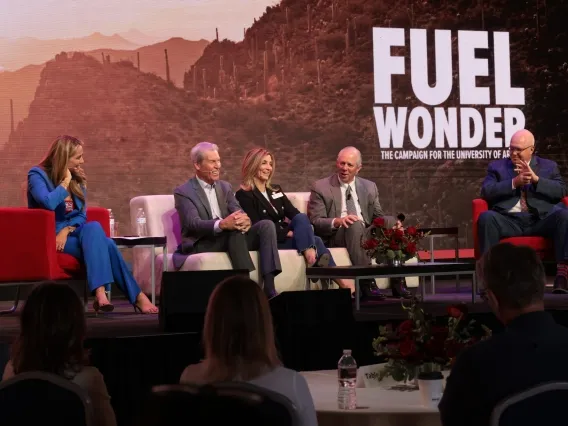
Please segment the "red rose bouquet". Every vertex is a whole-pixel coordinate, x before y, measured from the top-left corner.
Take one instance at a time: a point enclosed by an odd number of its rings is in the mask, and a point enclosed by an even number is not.
[[[491,330],[473,320],[466,321],[467,312],[465,305],[451,306],[447,308],[448,315],[447,324],[437,324],[435,320],[426,314],[421,307],[418,299],[414,298],[407,305],[403,302],[403,308],[408,314],[409,318],[395,328],[391,324],[379,327],[379,337],[375,338],[372,343],[376,355],[385,358],[387,362],[379,377],[380,380],[391,375],[395,381],[405,381],[413,380],[420,371],[440,371],[445,368],[451,367],[457,356],[462,350],[491,335]]]
[[[399,263],[404,262],[412,258],[417,257],[419,241],[429,234],[420,230],[418,225],[405,228],[391,229],[385,227],[385,221],[383,217],[379,217],[374,219],[367,236],[362,239],[362,246],[370,257],[375,259],[378,264],[387,263]]]

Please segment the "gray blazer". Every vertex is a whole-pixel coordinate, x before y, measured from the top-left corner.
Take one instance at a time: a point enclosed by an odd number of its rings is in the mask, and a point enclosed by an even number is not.
[[[187,256],[193,252],[194,245],[202,238],[215,238],[214,226],[216,221],[212,216],[210,204],[204,191],[195,177],[193,177],[187,182],[174,190],[175,206],[179,216],[181,227],[181,233],[182,241],[177,250],[173,256],[174,267],[177,269],[182,266]],[[241,210],[240,206],[234,195],[231,185],[228,182],[219,180],[215,183],[215,187],[220,210],[221,214],[223,218],[236,211]]]
[[[342,200],[340,182],[336,173],[332,175],[319,180],[312,184],[308,208],[308,215],[314,227],[316,234],[327,238],[333,234],[332,223],[333,219],[341,216],[342,204]],[[356,176],[355,182],[355,186],[363,218],[368,227],[376,217],[384,217],[387,222],[387,226],[392,225],[389,222],[395,218],[386,218],[380,204],[377,186],[374,182]]]

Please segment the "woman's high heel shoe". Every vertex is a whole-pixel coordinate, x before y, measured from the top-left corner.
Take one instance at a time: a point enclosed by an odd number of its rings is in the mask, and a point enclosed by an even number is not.
[[[107,313],[107,312],[111,312],[114,310],[114,306],[110,303],[102,305],[99,304],[98,300],[93,301],[93,307],[96,316],[98,315],[99,311]]]
[[[141,308],[137,304],[133,304],[134,311],[135,313],[144,314],[158,314],[159,312],[160,311],[154,312],[143,312]]]

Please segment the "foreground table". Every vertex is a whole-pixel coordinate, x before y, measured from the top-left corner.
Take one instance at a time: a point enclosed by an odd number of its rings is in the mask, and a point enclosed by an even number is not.
[[[463,274],[472,276],[472,303],[475,303],[477,289],[475,273],[475,263],[471,262],[420,262],[418,263],[405,263],[399,266],[384,265],[352,266],[312,267],[306,268],[306,290],[309,290],[311,286],[310,278],[315,278],[319,279],[326,278],[330,279],[341,278],[355,279],[356,299],[356,310],[360,310],[360,279],[389,278],[419,276],[421,281],[420,285],[423,298],[425,297],[426,290],[425,285],[425,277],[435,275],[437,276]]]
[[[352,410],[339,410],[337,404],[337,396],[338,386],[336,370],[327,370],[300,373],[306,378],[315,406],[318,417],[318,426],[441,426],[441,421],[437,408],[426,407],[421,404],[419,391],[410,391],[390,390],[396,383],[391,379],[384,379],[384,386],[372,388],[356,388],[358,409]]]

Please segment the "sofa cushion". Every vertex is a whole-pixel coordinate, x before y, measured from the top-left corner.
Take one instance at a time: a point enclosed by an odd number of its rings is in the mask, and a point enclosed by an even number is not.
[[[147,220],[147,229],[150,236],[167,236],[168,256],[168,270],[173,271],[172,254],[177,248],[181,241],[181,227],[175,204],[173,195],[147,195],[133,198],[130,202],[130,209],[132,228],[132,233],[136,234],[136,216],[139,207],[144,210]],[[295,250],[280,250],[279,253],[283,272],[276,277],[275,284],[277,291],[303,290],[305,286],[305,261]],[[202,253],[189,256],[180,270],[229,269],[233,268],[226,253]],[[143,248],[134,248],[133,269],[135,278],[142,289],[146,292],[150,292],[151,258],[150,250]],[[292,192],[286,194],[294,206],[302,213],[306,213],[310,192]],[[352,264],[345,248],[331,248],[331,253],[338,266],[348,266]],[[156,257],[156,293],[159,294],[163,264],[162,248],[156,248],[155,253]],[[418,286],[418,277],[407,278],[407,286],[412,287]],[[383,289],[389,286],[388,279],[377,279],[377,285]],[[258,252],[250,252],[254,266],[258,268]],[[250,273],[252,279],[258,282],[258,269]]]
[[[289,192],[291,193],[286,193],[286,195],[292,204],[302,213],[307,214],[307,210],[310,194],[310,192]]]

